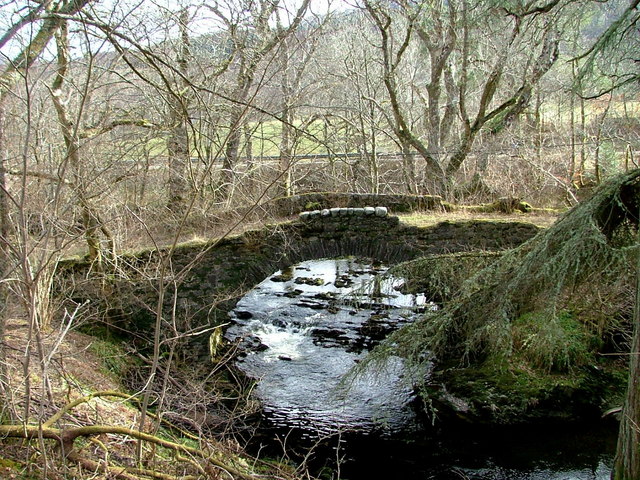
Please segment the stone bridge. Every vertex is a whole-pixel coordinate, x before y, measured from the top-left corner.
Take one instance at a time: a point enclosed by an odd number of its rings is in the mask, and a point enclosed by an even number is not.
[[[63,294],[93,313],[92,318],[101,318],[110,328],[142,335],[146,332],[151,333],[154,322],[160,283],[166,286],[163,317],[170,325],[173,311],[181,329],[188,330],[217,325],[226,320],[226,314],[241,294],[278,270],[305,260],[351,256],[367,257],[391,265],[425,255],[477,250],[501,250],[519,245],[537,233],[539,229],[531,223],[482,221],[478,220],[455,222],[444,221],[428,228],[406,225],[380,208],[337,208],[300,214],[298,220],[246,232],[240,235],[204,243],[180,245],[167,260],[168,251],[149,250],[121,258],[117,272],[97,278],[87,275],[88,265],[72,261],[61,265],[61,288],[70,289]],[[168,266],[162,283],[158,277],[162,258]]]

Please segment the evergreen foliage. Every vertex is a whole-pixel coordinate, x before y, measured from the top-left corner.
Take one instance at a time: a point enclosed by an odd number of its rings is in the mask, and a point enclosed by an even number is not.
[[[405,278],[404,290],[415,293],[425,293],[427,300],[439,303],[446,302],[457,295],[466,279],[473,274],[486,267],[497,259],[503,253],[494,251],[483,251],[479,252],[462,252],[432,255],[401,263],[391,269],[390,274]]]
[[[632,312],[633,295],[619,294],[631,288],[633,274],[632,255],[638,248],[635,242],[640,204],[640,170],[635,170],[609,180],[589,199],[568,212],[550,228],[519,247],[508,252],[464,282],[458,295],[438,311],[429,313],[420,321],[396,332],[371,357],[370,362],[393,354],[405,357],[412,367],[429,367],[433,357],[440,362],[458,362],[462,364],[479,364],[489,357],[498,358],[529,357],[532,366],[566,371],[589,360],[588,348],[594,348],[592,334],[603,335],[614,322],[617,329],[621,322],[611,311]],[[571,309],[587,311],[598,298],[609,305],[609,310],[603,310],[605,318],[594,320],[595,312],[588,315],[579,313],[579,325],[571,313]]]

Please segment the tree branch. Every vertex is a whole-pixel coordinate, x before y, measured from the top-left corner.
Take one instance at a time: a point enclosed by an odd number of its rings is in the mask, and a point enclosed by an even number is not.
[[[117,119],[106,125],[93,127],[88,127],[84,128],[79,132],[78,137],[81,139],[89,139],[111,131],[120,126],[134,126],[151,129],[159,126],[145,119],[138,119],[124,118],[122,119]]]
[[[62,178],[57,175],[47,173],[29,170],[25,171],[24,170],[10,169],[6,169],[5,173],[16,176],[25,176],[32,177],[72,186],[75,184],[69,180]]]

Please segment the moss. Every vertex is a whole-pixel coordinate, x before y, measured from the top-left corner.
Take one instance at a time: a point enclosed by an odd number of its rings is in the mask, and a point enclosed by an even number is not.
[[[273,276],[269,279],[274,282],[286,282],[292,280],[295,272],[295,270],[293,266],[289,266],[289,267],[282,269],[281,273]]]
[[[529,213],[533,211],[533,207],[528,203],[517,198],[505,197],[506,198],[501,198],[491,203],[475,206],[466,207],[471,211],[475,211],[481,213],[490,213],[494,212],[499,213],[506,213],[508,214],[516,212],[525,213]]]
[[[568,373],[553,373],[540,369],[534,369],[517,361],[492,357],[480,365],[463,368],[451,367],[435,372],[430,382],[420,392],[423,403],[440,422],[445,423],[455,420],[464,422],[508,425],[532,423],[543,421],[579,421],[586,418],[596,418],[609,408],[619,404],[618,392],[623,392],[626,381],[626,370],[620,365],[610,361],[586,366]]]
[[[0,458],[0,469],[4,469],[17,470],[22,466],[19,463],[14,460],[5,458]]]
[[[416,210],[413,206],[408,203],[402,203],[398,202],[393,205],[393,212],[396,213],[408,213],[413,211]]]
[[[104,372],[111,375],[117,380],[119,380],[126,377],[130,369],[140,364],[135,358],[127,354],[120,344],[98,339],[94,339],[89,347],[89,351],[93,353],[99,360]]]
[[[318,210],[322,208],[322,204],[320,202],[314,201],[312,202],[308,202],[306,203],[304,208],[309,211],[309,210],[313,211],[314,210]]]
[[[532,205],[527,202],[523,201],[520,201],[518,205],[518,210],[519,210],[524,213],[528,213],[533,212],[534,209],[533,209]]]
[[[43,478],[37,472],[37,470],[32,464],[30,469],[25,463],[8,458],[0,457],[0,478],[7,479],[36,480]],[[30,474],[29,470],[33,470]]]
[[[213,330],[209,337],[209,353],[212,363],[216,363],[219,355],[219,348],[223,343],[223,328],[220,326],[216,326]]]
[[[87,323],[80,325],[78,329],[80,332],[90,336],[95,337],[107,342],[118,342],[124,340],[125,336],[121,335],[121,332],[115,329],[107,322],[95,322],[93,323]]]

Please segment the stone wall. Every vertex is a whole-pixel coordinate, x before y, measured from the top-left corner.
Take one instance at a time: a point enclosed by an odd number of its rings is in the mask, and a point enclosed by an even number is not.
[[[287,256],[292,263],[308,259],[352,255],[374,258],[388,264],[394,264],[426,255],[472,251],[495,251],[516,247],[538,233],[538,228],[532,224],[516,222],[489,222],[485,221],[443,222],[433,226],[424,228],[402,224],[396,216],[378,216],[372,215],[367,217],[335,216],[323,216],[307,217],[297,228],[300,240],[291,246]]]

